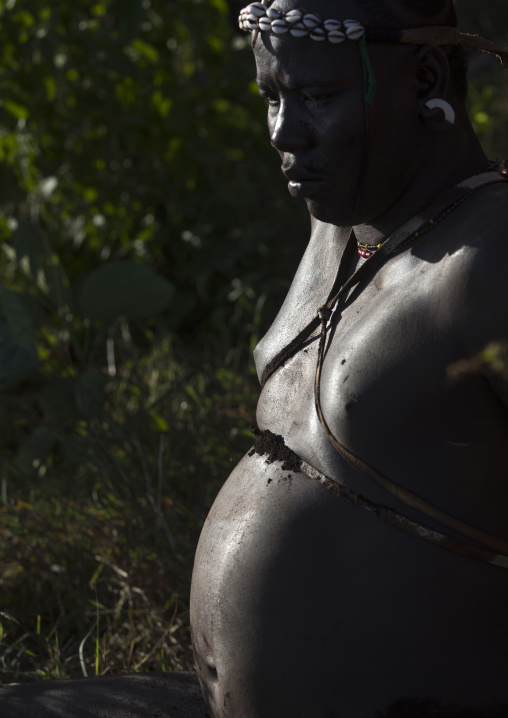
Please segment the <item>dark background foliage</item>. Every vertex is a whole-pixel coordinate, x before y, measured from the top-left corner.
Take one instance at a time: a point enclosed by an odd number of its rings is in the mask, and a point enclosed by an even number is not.
[[[220,0],[73,0],[1,0],[0,5],[0,537],[0,682],[133,670],[178,670],[190,667],[187,600],[193,552],[206,511],[233,464],[251,444],[248,426],[254,419],[257,386],[250,351],[271,320],[286,291],[306,241],[309,223],[304,208],[291,202],[266,137],[264,106],[257,96],[248,39],[235,31],[239,2]],[[471,65],[470,117],[492,157],[508,156],[508,84],[495,59],[474,55]],[[508,11],[505,0],[457,0],[464,27],[508,43]]]

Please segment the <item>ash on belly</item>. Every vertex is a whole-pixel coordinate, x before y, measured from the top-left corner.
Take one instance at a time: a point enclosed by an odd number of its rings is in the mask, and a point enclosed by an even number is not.
[[[261,456],[266,456],[267,463],[274,463],[276,460],[282,462],[282,471],[300,472],[302,464],[302,459],[286,445],[282,436],[275,434],[268,430],[262,431],[256,427],[251,427],[251,430],[255,437],[255,441],[253,449],[248,453],[251,457],[258,453]]]

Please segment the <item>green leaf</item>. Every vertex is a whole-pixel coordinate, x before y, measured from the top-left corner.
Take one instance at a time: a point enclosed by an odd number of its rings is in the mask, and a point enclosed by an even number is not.
[[[33,224],[27,221],[20,221],[18,227],[13,233],[13,241],[18,263],[21,263],[24,258],[28,257],[31,273],[36,278],[39,268],[39,259],[42,249],[42,241],[40,236]]]
[[[71,300],[69,288],[69,282],[63,266],[58,256],[48,244],[45,248],[46,253],[44,270],[45,278],[50,298],[59,310],[68,309],[71,304]]]
[[[40,406],[47,421],[53,424],[60,424],[71,418],[76,418],[76,408],[74,399],[75,379],[60,378],[45,386],[39,393],[37,397]]]
[[[123,32],[127,36],[135,34],[142,19],[145,13],[142,4],[137,0],[113,0],[109,9],[109,11],[112,17],[119,18]]]
[[[93,418],[102,407],[105,400],[105,391],[106,377],[98,372],[89,369],[79,376],[76,382],[74,390],[74,397],[76,408],[81,415],[87,418]]]
[[[28,221],[21,221],[12,236],[17,260],[22,269],[26,269],[26,263],[28,262],[32,275],[38,288],[45,294],[49,296],[58,309],[68,308],[71,303],[68,279],[64,268],[57,254],[53,249],[47,236],[41,233],[35,225]],[[43,194],[51,193],[55,187],[56,178],[48,177],[39,184],[39,191]]]
[[[44,77],[44,84],[46,93],[46,97],[49,102],[51,102],[55,99],[57,90],[57,84],[55,78],[51,76]]]
[[[155,412],[151,414],[154,429],[158,432],[166,433],[169,432],[169,426],[166,420],[160,415]]]
[[[177,290],[174,297],[174,300],[169,313],[167,326],[172,331],[178,330],[199,304],[195,292],[181,290]]]
[[[84,316],[94,320],[110,320],[122,316],[132,319],[153,317],[165,310],[170,303],[174,292],[172,284],[164,278],[156,275],[149,269],[132,261],[110,261],[90,273],[81,286],[78,297],[79,307]]]
[[[36,352],[34,337],[34,330],[32,316],[17,293],[7,289],[0,285],[0,300],[3,314],[5,317],[10,328],[11,338],[14,345],[25,350],[35,356]]]
[[[71,466],[77,463],[81,464],[85,463],[90,459],[89,444],[86,439],[75,435],[71,436],[63,434],[58,436],[59,445],[58,450],[59,459],[68,466]]]
[[[37,357],[31,352],[16,345],[13,340],[10,327],[5,321],[0,324],[0,392],[6,391],[13,388],[30,376],[35,369],[38,363]]]
[[[43,426],[37,428],[21,445],[18,453],[17,462],[18,468],[26,475],[33,474],[46,460],[57,443],[57,436],[48,428]]]
[[[18,119],[27,119],[29,116],[29,112],[27,108],[15,102],[10,100],[4,99],[2,103],[3,107],[13,116]]]
[[[226,0],[212,0],[212,4],[221,14],[225,15],[228,13],[229,9]]]
[[[144,57],[152,63],[156,63],[159,59],[159,54],[157,50],[151,45],[140,39],[137,39],[133,41],[131,46]]]

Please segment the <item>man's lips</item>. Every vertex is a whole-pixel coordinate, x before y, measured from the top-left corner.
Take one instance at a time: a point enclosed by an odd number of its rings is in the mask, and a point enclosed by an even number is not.
[[[286,169],[282,168],[283,173],[288,180],[288,187],[292,196],[297,197],[308,197],[315,193],[315,192],[323,182],[323,179],[317,175],[295,167],[291,167]]]
[[[310,198],[318,191],[323,184],[323,179],[314,177],[312,178],[301,178],[289,181],[288,186],[290,194],[294,197],[303,197]]]
[[[295,166],[286,168],[282,167],[282,171],[291,184],[291,182],[299,183],[305,181],[316,181],[322,179],[314,173],[299,168]]]

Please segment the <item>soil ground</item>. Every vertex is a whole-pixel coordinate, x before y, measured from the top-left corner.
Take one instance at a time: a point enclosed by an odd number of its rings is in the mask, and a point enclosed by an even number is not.
[[[98,678],[13,685],[0,688],[0,716],[4,718],[210,718],[194,673],[159,673],[109,676]]]

